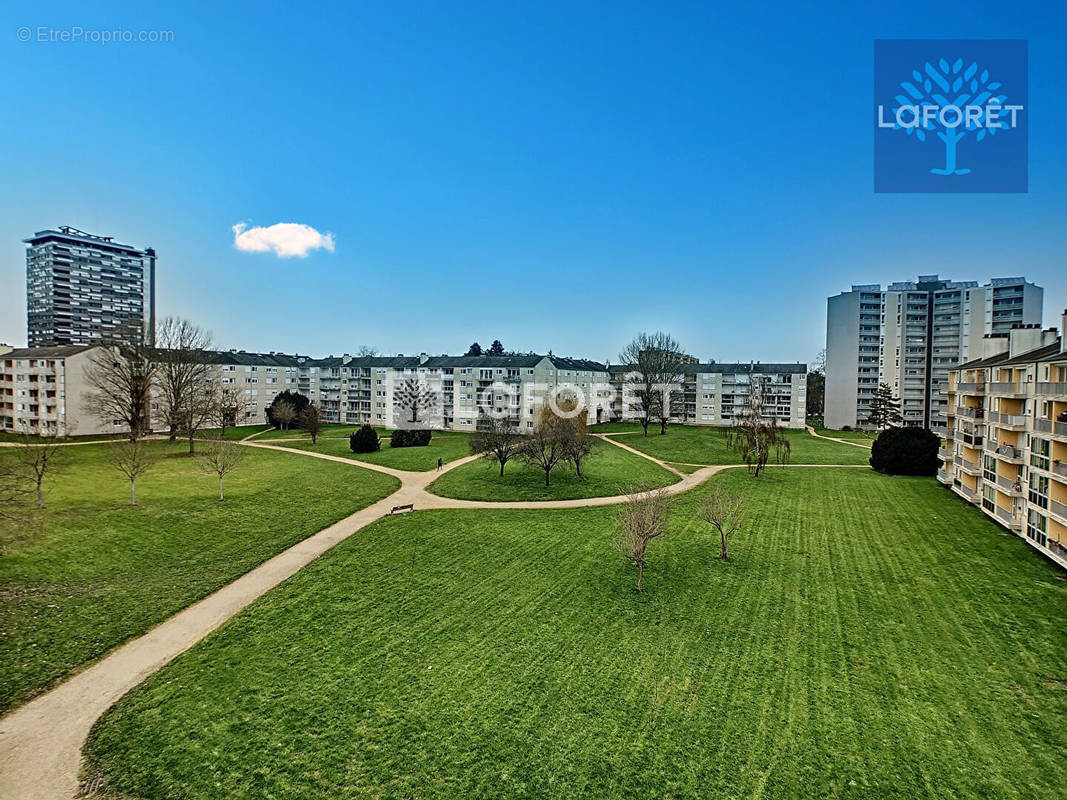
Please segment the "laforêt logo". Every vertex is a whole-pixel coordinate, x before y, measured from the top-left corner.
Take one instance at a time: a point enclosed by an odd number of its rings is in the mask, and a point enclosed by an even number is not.
[[[1018,193],[1027,191],[1027,42],[1015,40],[879,40],[875,42],[875,192],[964,193]]]

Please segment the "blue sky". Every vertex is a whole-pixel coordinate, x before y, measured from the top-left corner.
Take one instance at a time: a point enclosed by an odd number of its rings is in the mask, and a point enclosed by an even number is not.
[[[824,343],[825,298],[856,283],[897,281],[932,272],[959,279],[1023,274],[1045,287],[1045,322],[1056,325],[1067,302],[1067,120],[1061,77],[1067,73],[1067,7],[1057,3],[960,3],[738,3],[719,10],[706,3],[550,3],[138,4],[8,3],[0,13],[0,93],[6,124],[0,127],[0,341],[25,342],[24,236],[63,223],[159,251],[159,312],[185,315],[213,330],[220,346],[328,355],[370,344],[385,352],[455,352],[499,337],[507,347],[611,359],[636,331],[668,329],[702,359],[811,360]],[[1030,193],[1023,195],[875,195],[872,186],[872,63],[874,38],[1027,38],[1030,64]],[[267,226],[281,222],[302,223],[333,235],[335,247],[293,259],[236,250],[232,225]],[[18,42],[17,28],[173,30],[173,42],[154,43]]]

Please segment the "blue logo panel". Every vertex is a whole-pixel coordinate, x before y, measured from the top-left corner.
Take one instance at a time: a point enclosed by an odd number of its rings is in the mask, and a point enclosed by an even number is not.
[[[1028,61],[1026,40],[875,40],[874,69],[874,187],[875,193],[1024,193],[1028,191]]]

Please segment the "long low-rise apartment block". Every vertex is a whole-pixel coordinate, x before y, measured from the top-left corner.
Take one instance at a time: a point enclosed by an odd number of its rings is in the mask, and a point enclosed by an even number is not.
[[[1037,325],[1022,325],[1005,334],[986,335],[983,355],[951,370],[947,392],[947,423],[934,429],[942,438],[938,479],[1003,526],[1025,538],[1034,547],[1067,568],[1067,339],[1052,328],[1043,330]],[[1063,313],[1063,326],[1067,330],[1067,312]]]
[[[201,356],[211,364],[211,379],[233,395],[237,412],[231,422],[238,425],[264,424],[267,410],[278,394],[287,390],[304,395],[320,407],[326,422],[392,427],[409,424],[460,431],[476,429],[479,416],[488,413],[509,418],[521,431],[533,430],[536,411],[549,398],[565,392],[577,397],[586,409],[589,424],[637,419],[623,392],[628,367],[553,355],[441,356],[332,356],[319,359],[297,355],[230,350],[205,352]],[[50,435],[86,435],[120,431],[120,423],[96,419],[88,411],[85,375],[99,346],[0,349],[0,430],[35,430]],[[674,423],[700,425],[730,425],[754,384],[763,392],[765,414],[785,427],[803,428],[805,416],[805,364],[696,363],[686,366],[684,380],[675,388]],[[154,417],[152,427],[162,430],[164,421]]]

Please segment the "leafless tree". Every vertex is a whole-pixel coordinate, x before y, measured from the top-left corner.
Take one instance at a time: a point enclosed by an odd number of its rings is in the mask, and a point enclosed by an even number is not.
[[[356,354],[357,357],[369,357],[378,355],[378,349],[375,347],[366,345],[362,345],[357,349]]]
[[[313,444],[317,442],[317,438],[322,428],[323,423],[321,413],[319,408],[315,403],[310,403],[306,408],[297,415],[296,420],[298,426],[310,435]]]
[[[283,400],[273,404],[271,410],[273,418],[278,429],[287,430],[296,417],[297,413],[292,403]]]
[[[569,434],[565,427],[555,423],[556,417],[547,404],[539,409],[533,432],[526,437],[520,451],[520,457],[526,464],[537,467],[545,473],[545,486],[550,485],[550,473],[556,466],[567,459]]]
[[[219,481],[219,502],[224,500],[223,482],[224,477],[236,469],[242,462],[246,454],[245,447],[237,443],[226,440],[218,436],[213,436],[202,445],[200,454],[202,469],[217,476]]]
[[[619,357],[629,373],[626,378],[626,391],[631,410],[635,412],[642,427],[644,436],[648,436],[648,427],[654,420],[660,424],[662,434],[666,432],[667,424],[678,402],[675,387],[679,385],[684,377],[683,368],[685,357],[679,343],[666,333],[658,332],[650,334],[642,332],[624,348]]]
[[[664,489],[650,491],[637,488],[632,490],[617,516],[617,534],[613,546],[636,566],[638,571],[637,588],[639,592],[643,590],[643,572],[646,562],[647,549],[652,540],[663,536],[666,532],[670,513],[669,497]]]
[[[789,457],[791,445],[783,429],[779,428],[775,416],[766,414],[764,400],[768,385],[767,379],[751,374],[744,407],[735,415],[733,426],[725,430],[728,446],[735,451],[746,464],[755,477],[759,476],[773,453],[777,463],[784,463]]]
[[[406,377],[402,384],[394,390],[395,423],[397,427],[403,427],[414,426],[420,422],[420,413],[424,421],[427,414],[431,414],[436,410],[438,398],[436,393],[424,382],[420,382],[414,376]]]
[[[589,432],[586,408],[580,408],[577,398],[570,396],[558,396],[554,403],[543,406],[541,423],[553,425],[562,439],[565,453],[564,458],[575,466],[575,476],[582,477],[581,467],[583,462],[593,451],[597,443],[596,438]]]
[[[120,326],[114,337],[93,353],[85,372],[85,379],[89,389],[86,400],[87,408],[105,424],[111,424],[117,421],[127,426],[130,440],[138,440],[149,430],[152,393],[159,371],[154,348],[144,343],[140,325],[131,321]]]
[[[131,505],[136,505],[136,480],[153,466],[159,459],[158,453],[153,450],[149,442],[140,438],[133,438],[109,443],[108,458],[111,465],[130,481]]]
[[[224,436],[227,427],[236,427],[240,405],[240,396],[237,389],[228,385],[218,385],[214,387],[212,398],[212,410],[210,421],[219,429],[220,434]]]
[[[212,339],[210,333],[182,318],[168,316],[158,324],[156,332],[156,358],[158,362],[158,380],[160,409],[169,427],[170,439],[174,441],[180,429],[188,433],[190,453],[194,452],[195,431],[211,418],[213,397],[210,365],[204,352],[211,347]]]
[[[506,463],[519,455],[523,446],[523,437],[514,422],[507,418],[498,418],[492,415],[483,414],[479,418],[476,431],[468,441],[472,453],[497,461],[499,465],[500,476],[503,476]]]
[[[55,437],[37,436],[26,433],[21,436],[17,446],[16,457],[22,469],[22,474],[32,483],[36,496],[37,508],[44,509],[44,483],[47,476],[56,472],[62,451],[59,440]]]
[[[741,529],[745,523],[748,511],[748,499],[746,495],[729,491],[715,484],[706,498],[702,501],[699,513],[701,518],[719,532],[721,546],[719,558],[724,560],[728,559],[728,541],[730,536]]]

